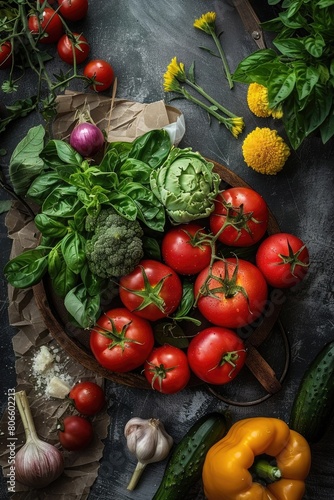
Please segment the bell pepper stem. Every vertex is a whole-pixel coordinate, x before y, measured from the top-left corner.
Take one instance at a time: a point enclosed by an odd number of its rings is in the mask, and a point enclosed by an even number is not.
[[[258,477],[263,479],[268,482],[273,482],[278,480],[281,479],[282,475],[280,469],[276,466],[271,465],[267,460],[263,459],[258,459],[260,460],[255,461],[252,467],[251,468],[251,472],[252,472],[258,476]]]
[[[127,487],[127,490],[131,490],[130,491],[134,490],[138,483],[141,476],[145,469],[147,464],[144,464],[140,462],[138,462]]]

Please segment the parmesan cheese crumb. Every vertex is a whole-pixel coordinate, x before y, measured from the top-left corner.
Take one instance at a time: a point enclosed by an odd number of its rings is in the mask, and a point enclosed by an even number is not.
[[[67,396],[71,389],[71,386],[59,378],[55,376],[53,377],[52,377],[46,388],[46,395],[56,398],[60,399],[64,399]]]
[[[34,372],[38,374],[42,374],[46,372],[53,366],[54,362],[54,358],[52,354],[46,346],[41,346],[40,350],[39,351],[35,357],[33,363],[33,368]]]

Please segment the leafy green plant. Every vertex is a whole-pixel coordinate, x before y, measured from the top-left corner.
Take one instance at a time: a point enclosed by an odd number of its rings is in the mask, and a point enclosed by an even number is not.
[[[334,0],[282,0],[281,9],[277,17],[262,23],[263,29],[276,34],[273,40],[273,48],[258,50],[240,62],[233,75],[233,80],[244,83],[256,82],[268,88],[269,107],[276,108],[282,105],[283,111],[283,122],[287,135],[292,147],[296,149],[300,146],[306,137],[315,132],[319,133],[324,145],[334,134]],[[270,5],[278,5],[281,0],[267,0]]]

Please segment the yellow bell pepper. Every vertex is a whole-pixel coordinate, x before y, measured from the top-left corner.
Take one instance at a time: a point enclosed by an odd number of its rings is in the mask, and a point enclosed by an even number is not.
[[[209,449],[204,463],[202,476],[205,496],[209,500],[302,500],[305,490],[305,480],[309,472],[311,464],[311,455],[310,448],[305,438],[295,431],[289,429],[288,425],[280,419],[265,417],[255,417],[237,421],[230,429],[226,436]],[[275,459],[282,478],[269,484],[262,484],[253,480],[252,474],[249,470],[253,464],[256,457],[266,455]]]

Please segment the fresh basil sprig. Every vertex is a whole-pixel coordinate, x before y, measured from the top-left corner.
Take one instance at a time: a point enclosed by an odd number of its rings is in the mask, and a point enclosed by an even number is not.
[[[42,236],[40,244],[36,248],[24,252],[8,262],[3,271],[9,283],[18,288],[25,288],[37,284],[47,273],[55,293],[64,299],[65,308],[80,327],[87,328],[93,325],[100,311],[100,297],[108,285],[107,281],[93,276],[88,267],[85,252],[86,239],[90,236],[85,227],[86,215],[97,215],[102,207],[112,206],[121,215],[131,220],[138,219],[151,230],[162,232],[165,226],[165,209],[149,188],[151,170],[162,164],[172,148],[168,133],[163,130],[155,130],[143,135],[132,143],[108,143],[103,160],[97,165],[84,159],[67,143],[61,140],[51,140],[44,144],[45,136],[43,127],[39,125],[30,129],[26,137],[17,145],[10,161],[9,172],[14,191],[22,196],[26,196],[41,207],[35,218],[35,223]]]
[[[269,107],[274,108],[281,105],[283,109],[283,124],[289,140],[293,148],[297,149],[308,135],[318,131],[324,144],[334,135],[334,87],[333,83],[334,71],[333,63],[334,31],[334,6],[332,0],[283,0],[278,17],[261,24],[264,30],[275,33],[273,44],[276,50],[272,49],[258,50],[240,62],[233,75],[233,80],[244,83],[258,82],[268,88]],[[280,0],[267,0],[270,5],[280,4]]]

